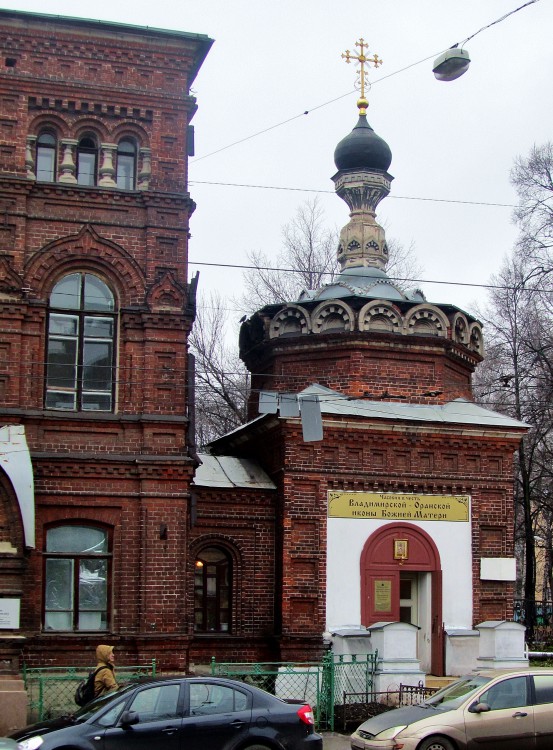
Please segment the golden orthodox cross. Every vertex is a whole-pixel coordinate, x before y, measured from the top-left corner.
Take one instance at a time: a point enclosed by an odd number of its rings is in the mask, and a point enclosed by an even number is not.
[[[372,57],[368,57],[368,45],[362,37],[354,45],[360,50],[357,55],[351,53],[349,49],[340,56],[349,64],[353,60],[357,61],[360,66],[359,74],[360,92],[360,97],[358,104],[362,114],[365,114],[367,103],[365,95],[365,86],[367,73],[365,69],[365,64],[371,64],[377,69],[383,62],[375,53]]]

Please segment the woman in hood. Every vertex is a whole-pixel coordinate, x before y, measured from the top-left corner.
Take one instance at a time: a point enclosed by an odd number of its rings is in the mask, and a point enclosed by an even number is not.
[[[114,664],[115,657],[114,654],[114,647],[110,645],[99,645],[96,649],[96,658],[97,660],[95,682],[94,680],[95,698],[119,687],[115,679]]]

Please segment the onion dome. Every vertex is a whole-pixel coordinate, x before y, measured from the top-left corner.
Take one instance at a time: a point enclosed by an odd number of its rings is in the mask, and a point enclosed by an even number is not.
[[[377,135],[367,121],[366,115],[361,111],[358,122],[350,134],[340,141],[335,150],[334,155],[335,164],[338,170],[378,170],[387,171],[391,163],[392,157],[391,151],[387,143]]]

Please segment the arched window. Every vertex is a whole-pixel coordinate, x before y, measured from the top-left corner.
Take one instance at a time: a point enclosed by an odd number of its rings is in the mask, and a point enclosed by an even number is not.
[[[56,177],[56,137],[50,132],[43,132],[38,136],[36,146],[36,176],[38,181],[51,182],[55,181]]]
[[[66,525],[50,528],[46,533],[46,541],[44,559],[45,570],[44,575],[45,586],[44,599],[44,629],[49,630],[77,631],[88,630],[106,631],[109,626],[109,584],[111,573],[110,539],[106,530],[88,526]]]
[[[45,408],[79,411],[84,410],[111,411],[113,406],[115,339],[115,301],[112,292],[102,280],[91,273],[77,272],[63,277],[55,286],[50,297],[48,328],[46,389]]]
[[[120,141],[117,149],[116,178],[117,188],[125,190],[134,190],[136,178],[136,146],[133,140],[126,138]]]
[[[97,175],[98,148],[95,141],[91,136],[87,136],[80,139],[77,148],[77,181],[79,185],[90,186],[96,185]]]
[[[229,555],[223,550],[217,547],[206,547],[198,555],[195,562],[195,631],[200,632],[229,632],[231,628],[231,591],[232,567]]]

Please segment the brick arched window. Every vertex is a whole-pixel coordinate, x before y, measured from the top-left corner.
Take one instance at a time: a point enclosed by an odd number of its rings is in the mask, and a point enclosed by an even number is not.
[[[79,411],[112,411],[114,398],[114,379],[116,316],[114,295],[105,282],[95,275],[87,272],[77,272],[66,275],[57,283],[52,291],[49,303],[45,408]]]
[[[231,596],[232,564],[230,556],[224,549],[214,546],[203,548],[198,554],[195,561],[194,596],[195,622],[194,627],[196,632],[217,633],[225,633],[231,630]]]
[[[98,158],[98,146],[94,137],[90,135],[80,138],[77,148],[77,181],[79,185],[88,186],[93,186],[97,184]]]
[[[136,143],[131,138],[124,138],[118,142],[116,162],[116,181],[118,189],[129,190],[134,190],[136,182],[136,174],[137,152]]]
[[[49,131],[44,131],[39,134],[36,144],[36,177],[38,181],[51,182],[56,181],[56,169],[57,141],[55,135]]]
[[[48,529],[45,536],[44,567],[44,630],[81,631],[103,631],[109,629],[109,613],[111,565],[110,534],[106,529],[82,525],[60,525]]]

